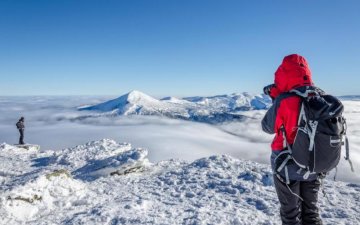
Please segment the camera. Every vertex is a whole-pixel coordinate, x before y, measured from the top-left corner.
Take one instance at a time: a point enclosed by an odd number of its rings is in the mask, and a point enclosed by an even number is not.
[[[263,88],[263,92],[265,95],[269,95],[270,96],[271,89],[275,87],[275,84],[272,84],[268,85]]]

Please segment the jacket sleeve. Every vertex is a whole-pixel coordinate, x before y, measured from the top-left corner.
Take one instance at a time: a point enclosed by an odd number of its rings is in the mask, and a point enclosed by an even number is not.
[[[276,99],[281,93],[281,91],[276,87],[278,86],[273,86],[270,90],[270,96],[272,99]]]
[[[275,132],[275,124],[277,113],[277,112],[279,105],[279,100],[277,99],[276,98],[273,104],[267,112],[262,120],[261,125],[262,123],[262,130],[265,132],[269,134],[274,134]]]

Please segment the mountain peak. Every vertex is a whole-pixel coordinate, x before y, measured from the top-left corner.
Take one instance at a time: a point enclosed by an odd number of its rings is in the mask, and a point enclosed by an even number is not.
[[[158,100],[140,91],[136,90],[133,90],[131,91],[125,95],[124,96],[126,99],[128,103],[136,104],[140,102],[142,103],[147,102],[157,102]]]
[[[137,96],[146,95],[146,94],[140,91],[136,90],[133,90],[129,92],[125,95],[132,96]]]
[[[136,110],[138,106],[139,107],[155,107],[159,106],[160,102],[160,101],[146,94],[136,90],[133,90],[126,94],[114,99],[95,105],[87,107],[79,108],[81,110],[94,110],[104,112],[109,112],[114,110],[118,110],[122,114],[127,114],[129,109],[134,110]]]

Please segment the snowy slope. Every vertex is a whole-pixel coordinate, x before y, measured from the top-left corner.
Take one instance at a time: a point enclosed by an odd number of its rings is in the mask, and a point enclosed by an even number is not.
[[[212,123],[216,123],[228,121],[240,120],[244,118],[236,113],[247,110],[260,109],[266,109],[271,104],[271,100],[266,95],[251,95],[247,93],[240,94],[222,95],[210,97],[192,97],[180,99],[172,97],[167,97],[160,100],[156,99],[138,91],[133,91],[118,98],[91,106],[79,107],[79,110],[88,110],[102,113],[104,115],[152,115],[163,116],[171,118],[175,118]]]
[[[145,224],[279,224],[278,204],[272,181],[270,168],[268,166],[223,155],[213,156],[196,160],[191,163],[175,159],[152,164],[147,161],[147,150],[133,148],[127,143],[120,144],[108,139],[104,139],[60,151],[26,151],[4,143],[0,147],[0,157],[3,163],[0,169],[0,224]],[[332,205],[320,195],[320,206],[324,224],[358,224],[360,220],[360,185],[326,180],[325,188]]]
[[[134,114],[138,114],[149,113],[153,112],[155,114],[168,106],[168,104],[162,102],[145,94],[138,91],[132,91],[118,98],[111,100],[92,106],[80,108],[82,110],[94,110],[102,112],[109,112],[114,111],[119,114],[125,115]]]

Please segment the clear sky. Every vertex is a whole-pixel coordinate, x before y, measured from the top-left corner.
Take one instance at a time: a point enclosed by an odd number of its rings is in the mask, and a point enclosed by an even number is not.
[[[0,95],[119,95],[134,89],[156,96],[172,95],[176,96],[211,95],[247,91],[253,93],[260,93],[263,86],[273,81],[273,74],[285,55],[295,53],[303,54],[309,61],[315,83],[326,91],[337,95],[360,94],[360,1],[348,1],[311,0],[297,1],[255,0],[249,1],[203,0],[32,0],[0,0]]]

